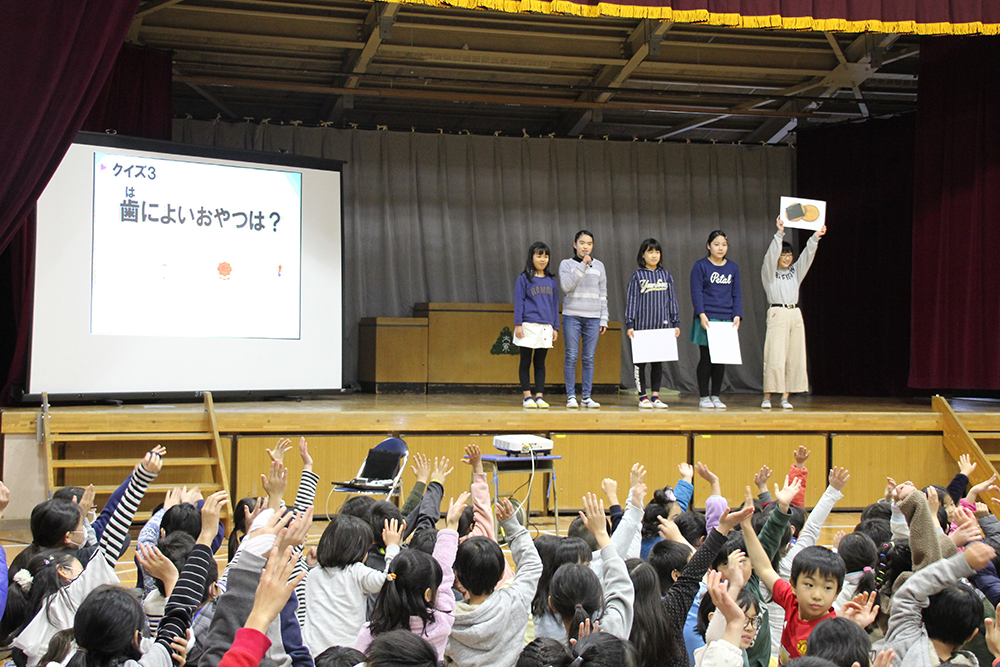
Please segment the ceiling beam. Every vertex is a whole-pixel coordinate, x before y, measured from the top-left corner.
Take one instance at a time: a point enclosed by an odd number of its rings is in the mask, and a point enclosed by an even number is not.
[[[138,9],[136,13],[136,18],[142,18],[153,13],[170,7],[179,4],[183,0],[150,0],[147,2],[142,4]]]
[[[220,100],[206,91],[199,85],[195,83],[185,82],[189,87],[221,111],[226,117],[235,119],[239,117],[231,110]],[[172,72],[176,81],[185,76],[184,72],[176,66],[173,66]]]

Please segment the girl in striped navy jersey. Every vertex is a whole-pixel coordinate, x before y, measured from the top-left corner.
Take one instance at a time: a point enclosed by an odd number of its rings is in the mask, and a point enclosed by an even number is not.
[[[628,283],[625,316],[627,335],[633,339],[635,330],[644,330],[672,328],[676,337],[680,335],[680,325],[679,308],[671,274],[663,268],[661,263],[662,249],[657,239],[649,238],[641,243],[637,257],[638,268]],[[662,376],[662,367],[660,361],[650,364],[637,364],[633,367],[640,408],[668,408],[659,398],[659,392]],[[651,400],[643,386],[647,365],[651,365],[649,389],[651,394]]]

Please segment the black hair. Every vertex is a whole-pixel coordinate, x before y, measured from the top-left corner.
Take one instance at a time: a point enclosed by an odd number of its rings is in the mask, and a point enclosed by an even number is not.
[[[457,531],[460,538],[468,535],[471,530],[475,520],[473,506],[470,504],[465,508],[460,516]]]
[[[21,569],[35,556],[45,550],[56,548],[72,548],[65,544],[65,533],[77,530],[83,519],[82,510],[78,504],[61,500],[48,500],[38,504],[33,508],[30,517],[30,527],[33,541],[15,557],[9,566],[8,579],[12,580],[14,574]]]
[[[837,664],[825,658],[809,656],[800,656],[802,657],[795,658],[784,664],[784,667],[838,667]]]
[[[384,633],[374,638],[367,651],[367,667],[438,667],[438,657],[436,649],[425,639],[408,630],[396,630]]]
[[[9,580],[8,593],[5,610],[0,621],[0,644],[6,646],[40,611],[50,596],[68,585],[70,581],[59,573],[59,567],[71,567],[77,559],[72,550],[48,549],[37,553],[21,568],[31,576],[31,582],[26,591],[14,576]]]
[[[325,568],[342,568],[355,563],[363,562],[373,542],[372,530],[366,522],[354,516],[337,514],[332,516],[330,521],[324,530],[317,546],[317,558],[318,564]]]
[[[983,606],[971,587],[953,581],[938,593],[929,596],[928,603],[921,613],[925,629],[929,638],[957,648],[969,640],[978,627],[983,624],[984,618]]]
[[[779,570],[778,564],[783,556],[786,552],[792,536],[793,530],[791,526],[787,525],[780,537],[778,547],[771,559],[771,564],[775,571]],[[777,504],[773,502],[765,505],[761,512],[754,514],[751,520],[751,524],[754,531],[759,536],[764,525],[767,521],[771,511]]]
[[[864,572],[857,583],[855,595],[863,593],[867,594],[876,590],[876,570],[878,563],[878,551],[876,545],[866,533],[852,533],[842,537],[837,553],[844,563],[846,573]]]
[[[246,524],[245,510],[252,513],[259,499],[255,497],[246,497],[239,500],[233,509],[233,529],[230,534],[228,541],[228,561],[232,561],[242,540],[249,528]]]
[[[373,505],[377,502],[373,497],[361,495],[351,497],[344,502],[338,511],[338,514],[356,516],[360,518],[366,518],[369,511]]]
[[[533,641],[529,642],[522,650],[514,667],[567,667],[573,659],[567,648],[561,643],[555,639],[547,637],[536,637]]]
[[[543,272],[546,277],[554,277],[549,268],[551,265],[551,252],[548,246],[542,242],[535,242],[530,246],[524,272],[529,282],[534,280],[536,270],[534,266],[533,259],[536,254],[542,254],[550,257],[550,262],[545,268]]]
[[[371,505],[366,515],[366,519],[373,533],[374,544],[379,548],[384,548],[385,546],[382,535],[386,522],[395,518],[401,526],[405,520],[399,508],[392,503],[386,500],[378,501]]]
[[[431,527],[422,527],[414,531],[411,535],[408,542],[409,548],[416,549],[433,556],[433,553],[438,535],[438,529]]]
[[[503,553],[498,544],[493,540],[483,536],[473,536],[463,542],[458,548],[454,564],[455,574],[462,587],[472,595],[484,595],[492,592],[502,577],[506,563]]]
[[[595,535],[589,530],[581,517],[577,516],[573,520],[567,530],[567,536],[572,539],[581,541],[585,543],[588,550],[591,553],[600,549]],[[589,561],[590,555],[588,554],[587,560]]]
[[[697,622],[695,628],[696,633],[704,639],[710,622],[709,614],[716,610],[716,606],[710,595],[705,594],[699,604]],[[738,591],[735,602],[745,612],[753,609],[757,615],[761,614],[760,602],[750,590],[747,586]]]
[[[590,236],[592,240],[596,238],[593,233],[587,230],[580,230],[575,234],[574,239],[574,245],[582,235],[586,235]]]
[[[723,238],[728,242],[728,237],[723,231],[719,230],[714,230],[708,235],[708,240],[706,244],[707,246],[711,244],[716,238],[721,236]]]
[[[892,512],[890,504],[882,502],[875,502],[865,507],[860,516],[860,520],[863,521],[870,519],[874,519],[890,521]]]
[[[880,519],[870,519],[861,521],[855,528],[853,532],[862,533],[868,535],[876,545],[883,544],[892,540],[892,532],[889,521],[885,521]]]
[[[707,524],[705,514],[690,509],[676,516],[673,521],[682,535],[690,544],[695,545],[701,539],[707,537]]]
[[[639,667],[655,667],[676,662],[685,648],[677,642],[670,613],[662,601],[659,578],[654,568],[640,559],[629,559],[626,563],[635,593],[633,622],[629,639],[635,647],[637,654]]]
[[[54,500],[58,500],[79,503],[85,492],[84,488],[77,486],[66,486],[59,489],[53,493],[52,498]]]
[[[664,595],[674,585],[674,579],[672,574],[675,570],[679,572],[683,570],[693,554],[691,546],[668,540],[663,540],[653,545],[648,555],[648,562],[656,571],[660,581],[661,591]]]
[[[881,592],[887,596],[891,596],[893,586],[899,575],[905,572],[912,571],[912,552],[907,538],[902,538],[884,543],[878,547],[878,565],[876,569],[876,582]]]
[[[542,534],[534,539],[534,545],[542,563],[542,573],[537,584],[535,596],[532,602],[531,609],[533,616],[537,618],[543,615],[552,613],[548,605],[548,585],[555,570],[554,561],[557,548],[562,538],[552,535]]]
[[[415,616],[423,620],[424,627],[434,621],[434,598],[443,578],[442,569],[436,560],[424,552],[413,549],[406,549],[393,559],[389,569],[391,575],[383,585],[377,596],[370,618],[370,630],[372,637],[398,629],[410,630],[410,618]],[[425,598],[425,593],[429,588],[432,592],[432,598],[429,602]]]
[[[326,649],[314,658],[315,667],[353,667],[358,664],[366,662],[366,656],[361,652],[353,648],[344,646],[333,646]]]
[[[855,623],[844,618],[834,617],[825,619],[816,624],[808,637],[806,656],[823,658],[832,662],[839,667],[851,667],[856,663],[867,667],[870,663],[871,640],[865,630]]]
[[[136,640],[136,633],[142,631],[146,619],[141,605],[135,597],[121,587],[106,585],[93,590],[83,601],[77,611],[74,622],[74,634],[80,651],[69,662],[69,667],[104,667],[132,660],[138,661],[142,655]]]
[[[717,553],[710,565],[710,569],[718,570],[721,567],[727,564],[729,555],[736,551],[746,551],[746,547],[744,537],[742,533],[737,531],[733,531],[729,533],[723,546]]]
[[[672,487],[668,485],[661,489],[657,489],[654,493],[652,501],[645,506],[643,515],[641,536],[643,540],[653,539],[659,535],[659,524],[658,517],[669,518],[671,508],[677,504]]]
[[[183,531],[176,531],[159,539],[156,545],[162,555],[173,563],[179,573],[182,569],[195,544],[195,539]],[[160,594],[166,597],[164,583],[160,579],[153,577],[154,584]]]
[[[195,539],[200,535],[202,525],[201,514],[197,507],[193,503],[183,502],[173,506],[165,511],[162,517],[160,527],[164,535],[168,535],[176,531],[183,531]]]
[[[783,241],[782,244],[781,254],[793,253],[793,246],[788,241]]]
[[[71,628],[56,632],[49,641],[46,652],[39,661],[38,665],[47,665],[51,662],[61,663],[66,657],[74,646],[74,630]]]
[[[604,609],[603,591],[599,578],[588,565],[567,563],[557,569],[549,584],[549,600],[552,608],[565,625],[569,621],[568,637],[574,639],[578,636],[579,625],[588,619],[598,621]]]
[[[650,249],[658,251],[661,253],[661,259],[657,264],[656,268],[662,268],[662,249],[660,244],[655,238],[646,238],[641,244],[637,256],[637,262],[640,269],[646,268],[644,253]]]
[[[799,552],[793,559],[791,570],[790,581],[793,586],[797,584],[799,576],[804,575],[816,574],[820,576],[833,578],[837,583],[837,591],[841,591],[845,574],[844,561],[829,549],[819,546],[810,546]]]
[[[637,667],[638,663],[635,649],[630,642],[605,632],[591,634],[572,645],[570,650],[575,658],[582,658],[581,667]]]
[[[553,572],[566,563],[571,563],[575,564],[579,563],[587,565],[591,562],[593,551],[590,544],[578,537],[567,537],[561,539],[555,549],[552,564],[553,568]]]

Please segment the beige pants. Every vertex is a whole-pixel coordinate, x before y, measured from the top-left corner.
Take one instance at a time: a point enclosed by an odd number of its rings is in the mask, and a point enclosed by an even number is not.
[[[804,326],[801,310],[797,308],[789,309],[778,307],[770,307],[767,312],[767,327],[764,352],[764,393],[800,393],[808,391],[808,381],[806,363],[806,350]]]

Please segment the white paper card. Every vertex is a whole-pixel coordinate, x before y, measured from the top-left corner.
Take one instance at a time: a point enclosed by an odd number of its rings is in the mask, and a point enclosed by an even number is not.
[[[633,363],[638,364],[650,362],[675,361],[679,360],[675,328],[634,331],[631,341]]]
[[[707,332],[711,363],[716,364],[741,365],[742,361],[739,339],[738,330],[731,322],[710,322]]]
[[[780,200],[780,212],[779,216],[786,227],[818,231],[825,223],[826,201],[782,196]]]

